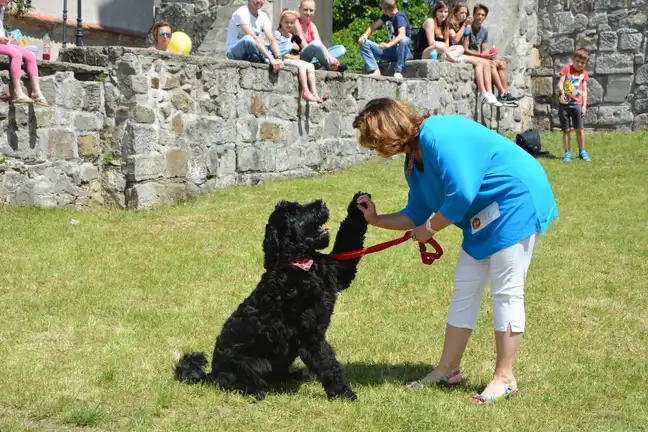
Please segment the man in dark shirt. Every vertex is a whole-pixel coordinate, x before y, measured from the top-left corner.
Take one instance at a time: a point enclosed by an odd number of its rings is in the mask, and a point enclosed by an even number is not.
[[[488,45],[488,30],[482,25],[488,14],[488,8],[482,4],[477,4],[473,10],[473,21],[468,38],[464,38],[464,50],[466,55],[476,56],[487,60],[492,70],[492,77],[493,83],[500,93],[497,99],[503,104],[509,106],[517,106],[516,99],[509,93],[507,63],[503,60],[495,60],[496,53],[489,50]],[[486,90],[490,92],[491,88]]]
[[[383,15],[368,28],[359,39],[361,54],[364,61],[366,70],[374,75],[380,76],[381,74],[375,59],[377,58],[384,60],[397,62],[395,69],[394,77],[400,79],[404,78],[401,73],[405,65],[406,60],[412,59],[412,54],[410,48],[411,27],[408,19],[404,12],[399,11],[396,6],[395,0],[381,0],[380,5]],[[367,39],[372,33],[383,25],[386,25],[389,38],[389,42],[378,44]]]

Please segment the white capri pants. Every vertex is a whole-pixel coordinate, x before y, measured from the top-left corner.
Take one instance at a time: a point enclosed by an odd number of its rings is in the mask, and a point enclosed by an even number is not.
[[[454,327],[474,329],[478,318],[483,292],[490,281],[491,293],[493,305],[493,315],[495,331],[505,332],[509,323],[513,332],[524,332],[525,326],[525,316],[523,299],[524,295],[524,285],[537,239],[538,233],[525,239],[482,260],[477,260],[468,255],[462,248],[455,270],[454,292],[450,305],[448,315],[448,323]]]

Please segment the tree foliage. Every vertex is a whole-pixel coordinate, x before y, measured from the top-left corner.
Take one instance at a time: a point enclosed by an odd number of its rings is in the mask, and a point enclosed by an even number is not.
[[[32,0],[10,0],[8,9],[10,10],[13,15],[17,16],[21,16],[30,11],[33,7]]]
[[[347,53],[342,61],[349,65],[350,70],[357,72],[364,70],[364,64],[360,56],[358,39],[369,26],[381,16],[379,0],[333,0],[333,44],[345,46]],[[409,0],[407,10],[403,6],[402,0],[397,1],[398,8],[406,13],[413,28],[421,28],[423,21],[429,16],[429,5],[428,0]],[[387,33],[384,26],[371,36],[371,40],[379,43],[387,41]]]

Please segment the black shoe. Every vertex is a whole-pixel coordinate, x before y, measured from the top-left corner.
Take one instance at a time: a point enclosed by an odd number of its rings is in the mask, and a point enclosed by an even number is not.
[[[348,68],[349,67],[345,64],[341,64],[343,63],[339,64],[335,72],[344,73]]]
[[[510,93],[506,92],[499,95],[497,98],[503,105],[510,107],[518,107],[519,105],[517,101],[518,99],[512,96]]]
[[[7,114],[3,112],[0,112],[0,121],[8,119],[7,118]]]

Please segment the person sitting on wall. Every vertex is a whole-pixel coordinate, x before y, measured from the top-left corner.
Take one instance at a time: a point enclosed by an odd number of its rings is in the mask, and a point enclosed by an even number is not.
[[[13,87],[14,100],[10,101],[14,104],[35,104],[47,107],[50,106],[42,93],[40,87],[39,76],[36,58],[33,52],[26,48],[15,43],[13,36],[7,36],[4,26],[5,7],[9,4],[9,0],[0,0],[0,55],[5,55],[9,57],[10,61],[10,65],[9,69]],[[21,81],[21,67],[23,62],[25,63],[27,72],[30,79],[32,89],[30,97],[26,95],[22,88]]]
[[[489,11],[488,7],[482,4],[477,4],[473,9],[473,20],[471,26],[471,30],[468,35],[468,38],[464,38],[464,50],[466,55],[473,56],[487,60],[488,64],[491,68],[492,82],[500,93],[496,101],[507,106],[517,106],[516,98],[509,93],[507,63],[503,60],[495,60],[497,53],[494,46],[489,50],[487,46],[488,40],[488,30],[482,25],[486,18]],[[494,105],[492,98],[483,101]],[[488,87],[486,91],[490,94]]]
[[[424,21],[423,26],[423,31],[419,32],[415,40],[414,47],[414,59],[434,59],[438,58],[444,60],[454,63],[465,60],[465,56],[462,56],[464,50],[462,45],[451,45],[450,40],[451,31],[448,17],[449,15],[449,7],[442,1],[437,1],[429,18]],[[434,53],[434,58],[430,55]]]
[[[383,14],[379,19],[371,24],[359,38],[360,50],[367,71],[374,76],[380,76],[381,72],[376,62],[376,58],[383,60],[397,62],[395,69],[394,78],[403,79],[402,70],[404,69],[406,60],[412,59],[412,54],[410,49],[411,39],[411,28],[409,20],[406,14],[397,9],[395,0],[380,0],[380,7]],[[382,25],[386,25],[389,39],[389,42],[385,42],[378,44],[367,39],[373,32],[379,29]]]
[[[247,4],[237,9],[232,16],[228,25],[226,43],[226,57],[231,60],[240,60],[261,63],[269,63],[277,74],[284,66],[277,41],[273,33],[271,21],[265,12],[261,10],[266,0],[248,0]],[[264,42],[260,37],[262,32],[270,43],[271,51],[268,51]]]
[[[346,52],[345,46],[339,45],[332,46],[327,49],[324,45],[320,37],[318,29],[312,19],[315,13],[315,0],[302,0],[299,7],[299,11],[298,24],[295,28],[295,33],[301,40],[300,44],[301,50],[300,59],[309,62],[316,62],[328,70],[339,72],[345,72],[348,66],[340,63],[339,60]]]

